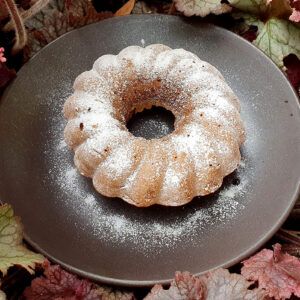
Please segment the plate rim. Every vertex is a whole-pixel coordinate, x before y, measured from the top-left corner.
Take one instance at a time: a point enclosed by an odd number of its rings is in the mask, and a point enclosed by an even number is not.
[[[1,98],[4,100],[14,82],[18,79],[18,75],[22,70],[27,68],[28,64],[45,50],[46,48],[51,47],[60,39],[64,38],[75,31],[82,31],[89,26],[91,27],[103,22],[114,22],[121,19],[146,19],[144,18],[179,19],[184,20],[185,23],[190,24],[201,23],[208,27],[214,28],[220,31],[225,32],[241,42],[245,43],[255,51],[257,51],[274,66],[280,71],[282,78],[291,90],[295,97],[297,109],[300,109],[299,99],[295,89],[288,80],[284,72],[261,50],[251,43],[235,33],[229,30],[214,24],[204,22],[200,19],[195,17],[189,17],[158,14],[134,14],[132,15],[109,18],[75,29],[64,34],[52,41],[31,57],[20,69],[17,73],[17,77],[13,80],[5,90]],[[118,279],[105,276],[97,275],[91,272],[84,271],[67,263],[65,263],[54,257],[36,243],[24,231],[24,239],[35,250],[47,257],[51,261],[60,265],[67,270],[85,278],[106,284],[128,287],[150,287],[156,284],[169,285],[173,278],[161,280],[132,280]],[[227,268],[241,261],[255,252],[272,237],[285,221],[294,206],[297,199],[300,194],[300,175],[299,173],[298,183],[294,192],[291,198],[290,203],[281,216],[268,231],[267,233],[260,238],[258,240],[253,246],[243,252],[238,256],[226,262],[215,267],[215,269],[220,268]],[[208,270],[203,272],[195,273],[195,276],[205,274]],[[0,200],[0,203],[6,203]]]

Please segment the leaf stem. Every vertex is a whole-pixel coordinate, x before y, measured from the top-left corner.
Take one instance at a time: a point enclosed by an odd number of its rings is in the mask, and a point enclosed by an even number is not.
[[[15,54],[21,50],[23,49],[26,44],[27,38],[26,31],[24,25],[23,20],[19,13],[18,9],[14,1],[15,0],[4,0],[5,3],[7,7],[9,13],[11,17],[11,20],[15,30],[16,40],[14,45],[12,49],[13,54]]]
[[[48,4],[50,0],[40,0],[37,2],[28,9],[21,12],[20,15],[24,23],[27,19],[29,19],[30,18],[37,13]],[[6,31],[12,30],[14,28],[13,21],[14,20],[10,20],[4,27],[3,29]]]
[[[283,229],[279,229],[279,230],[275,235],[277,238],[281,240],[295,245],[300,247],[300,237],[295,234],[291,233],[288,231]]]

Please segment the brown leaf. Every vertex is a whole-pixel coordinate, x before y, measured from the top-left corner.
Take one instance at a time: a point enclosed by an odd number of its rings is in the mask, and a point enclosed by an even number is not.
[[[175,272],[175,278],[172,282],[170,287],[167,291],[160,285],[155,285],[147,296],[144,300],[205,300],[205,295],[206,289],[202,279],[194,276],[188,272],[179,273],[181,272]]]
[[[265,289],[270,297],[274,297],[276,299],[287,299],[293,294],[299,297],[300,295],[300,280],[299,276],[300,272],[300,260],[288,254],[281,253],[281,246],[277,243],[274,247],[274,253],[272,250],[264,249],[258,253],[242,263],[244,264],[241,271],[242,274],[246,279],[251,280],[258,281],[259,287]]]
[[[50,2],[50,5],[42,9],[40,13],[37,14],[26,22],[28,41],[26,46],[24,49],[24,61],[26,61],[43,47],[63,34],[74,29],[79,28],[85,25],[93,23],[113,16],[112,12],[97,12],[89,0],[74,0],[70,1],[66,0],[58,0]]]
[[[44,276],[36,278],[31,282],[31,286],[26,288],[24,295],[27,300],[135,300],[133,293],[104,286],[99,286],[84,279],[81,279],[74,275],[62,269],[57,265],[52,265],[48,262],[43,263],[44,271]]]
[[[283,254],[281,251],[282,246],[278,243],[273,246],[274,255],[273,253],[274,258],[274,262],[278,264],[279,268],[280,268],[286,273],[293,278],[299,281],[300,284],[300,261],[298,260],[298,264],[293,263],[298,259],[296,258],[287,254]]]
[[[128,15],[132,12],[133,8],[134,8],[135,0],[130,0],[127,2],[118,10],[116,12],[114,15],[115,17],[119,16]]]
[[[132,11],[133,14],[142,14],[151,13],[152,11],[151,7],[148,2],[142,1],[137,1]]]
[[[225,299],[236,300],[260,300],[265,299],[265,291],[258,289],[248,289],[252,284],[252,282],[247,281],[242,275],[238,274],[230,274],[228,270],[224,269],[219,269],[209,272],[203,276],[203,281],[205,282],[207,291],[205,300],[221,300]]]
[[[78,277],[63,270],[57,265],[53,265],[51,266],[49,262],[45,262],[43,266],[45,270],[43,276],[36,278],[31,282],[31,286],[26,288],[24,295],[27,300],[60,300],[58,299],[79,300],[89,299],[96,300],[100,300],[100,296],[95,296],[92,294],[93,290],[92,284],[86,280],[82,280],[78,278]]]
[[[220,0],[174,0],[175,5],[177,10],[181,12],[186,16],[192,16],[194,15],[204,17],[210,14],[214,14],[217,15],[230,12],[233,8]]]
[[[92,296],[97,296],[101,297],[101,300],[135,300],[134,294],[132,292],[128,292],[124,290],[120,289],[122,290],[117,289],[114,287],[102,286],[100,286],[90,294],[94,295]],[[91,300],[89,299],[84,299],[87,300]]]
[[[292,13],[292,9],[288,1],[286,0],[269,0],[268,3],[269,4],[268,11],[267,16],[268,14],[268,19],[275,18],[288,18]]]

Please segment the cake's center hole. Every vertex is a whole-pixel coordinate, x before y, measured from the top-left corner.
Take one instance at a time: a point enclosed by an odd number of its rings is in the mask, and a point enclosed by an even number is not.
[[[160,138],[166,136],[174,131],[174,125],[175,117],[171,111],[164,109],[166,108],[153,106],[151,109],[145,109],[141,112],[134,114],[127,124],[128,129],[134,136],[138,137],[142,137],[149,140],[151,139]]]

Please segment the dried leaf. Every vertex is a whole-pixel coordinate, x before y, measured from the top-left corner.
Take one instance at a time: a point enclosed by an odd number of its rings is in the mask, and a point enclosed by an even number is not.
[[[101,299],[101,296],[93,296],[92,291],[93,291],[92,284],[85,280],[81,280],[76,276],[69,273],[61,269],[58,265],[50,266],[50,262],[46,262],[43,266],[45,269],[44,273],[45,277],[41,277],[35,278],[32,282],[30,287],[26,288],[24,295],[28,300],[59,300],[63,299],[74,300],[80,300],[87,299],[92,300]]]
[[[269,20],[265,23],[261,22],[258,17],[252,14],[242,13],[235,13],[231,15],[236,19],[243,19],[245,23],[239,23],[238,28],[235,28],[235,31],[239,31],[239,34],[242,34],[248,30],[249,30],[250,26],[256,26],[258,35],[256,39],[252,42],[270,57],[281,69],[286,70],[286,68],[284,65],[283,59],[290,54],[294,54],[300,59],[300,28],[292,23],[286,20],[274,18]]]
[[[292,9],[290,5],[289,0],[268,0],[268,19],[275,18],[288,18],[292,13]]]
[[[300,29],[292,23],[285,20],[279,19],[269,19],[265,24],[254,42],[254,44],[258,47],[270,57],[278,66],[284,70],[286,70],[283,61],[284,57],[288,56],[290,54],[295,54],[300,59]]]
[[[98,287],[97,290],[93,291],[92,294],[99,296],[101,296],[101,300],[134,300],[135,298],[133,294],[134,293],[118,290],[114,289],[110,287],[102,286],[104,287]]]
[[[136,1],[135,5],[131,13],[134,14],[156,13],[165,14],[174,14],[176,10],[175,11],[175,7],[173,3],[168,2],[168,0],[161,0],[158,2],[154,1],[148,2],[141,0],[143,1]]]
[[[144,1],[137,1],[135,4],[135,5],[132,11],[133,14],[140,14],[151,13],[152,11],[149,5],[149,4]]]
[[[135,0],[130,0],[127,2],[118,10],[116,12],[114,15],[115,17],[119,16],[128,15],[132,12],[133,9],[135,4]]]
[[[290,20],[296,22],[300,22],[300,2],[296,0],[268,0],[268,6],[270,3],[270,18],[275,17],[289,17]]]
[[[291,21],[298,22],[300,21],[300,0],[227,0],[229,5],[223,3],[223,1],[217,0],[208,1],[206,0],[174,0],[177,9],[182,12],[187,16],[198,15],[203,17],[211,13],[217,14],[221,14],[226,12],[230,12],[232,7],[238,9],[242,12],[256,15],[262,17],[266,21],[273,18],[289,18]]]
[[[240,10],[245,13],[254,14],[258,16],[262,16],[265,21],[274,18],[288,18],[290,15],[290,20],[294,19],[294,21],[298,19],[299,15],[297,10],[292,7],[294,0],[228,0],[231,6]]]
[[[265,249],[243,262],[244,265],[241,270],[242,274],[246,279],[251,280],[258,281],[259,287],[265,289],[269,296],[278,299],[285,299],[290,298],[293,293],[300,298],[300,260],[288,254],[281,254],[280,249],[281,245],[277,244],[274,247],[274,252],[271,250]]]
[[[205,300],[205,293],[206,289],[202,279],[194,276],[187,272],[181,273],[176,271],[175,276],[175,280],[172,281],[170,288],[166,290],[160,285],[155,285],[147,296],[144,300]]]
[[[41,255],[33,252],[29,250],[24,246],[22,242],[23,234],[23,226],[21,225],[20,218],[14,217],[13,208],[9,205],[5,204],[0,207],[0,258],[1,256],[0,265],[0,270],[5,277],[8,269],[12,266],[17,265],[25,268],[29,272],[33,275],[35,266],[38,263],[43,263],[46,259]]]
[[[250,13],[258,15],[262,14],[266,12],[268,8],[267,5],[267,0],[228,0],[231,6],[240,10],[244,12]]]
[[[112,12],[102,12],[98,13],[94,8],[92,4],[89,0],[72,0],[70,3],[65,0],[52,0],[48,6],[41,10],[41,12],[25,22],[27,29],[28,42],[24,50],[24,61],[26,61],[43,47],[63,34],[76,28],[102,20],[113,16]]]
[[[101,287],[86,280],[82,279],[63,270],[57,265],[52,265],[48,262],[43,263],[44,271],[44,276],[42,276],[33,280],[30,287],[26,288],[24,295],[27,300],[103,300],[133,300],[134,296],[132,293],[116,290],[106,287]]]
[[[187,272],[181,273],[176,271],[175,278],[168,290],[163,289],[162,285],[155,285],[145,299],[146,300],[213,300],[222,300],[226,299],[235,300],[261,300],[265,298],[265,293],[263,290],[255,289],[248,290],[253,282],[247,281],[242,275],[234,274],[230,274],[228,270],[223,269],[219,269],[214,271],[209,272],[205,275],[200,277],[195,277]]]
[[[223,1],[219,0],[174,0],[175,5],[177,10],[181,11],[186,16],[190,16],[195,15],[203,17],[210,14],[210,13],[218,15],[224,13],[230,12],[231,11],[231,7],[229,5],[221,3]]]
[[[248,281],[241,275],[237,274],[230,274],[228,270],[222,269],[217,269],[217,270],[209,272],[204,276],[204,281],[206,285],[207,293],[206,300],[222,300],[226,299],[235,300],[260,300],[265,298],[265,293],[263,290],[255,289],[249,290],[249,288],[253,283]]]

